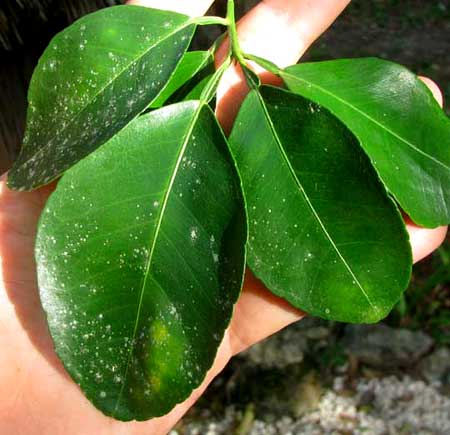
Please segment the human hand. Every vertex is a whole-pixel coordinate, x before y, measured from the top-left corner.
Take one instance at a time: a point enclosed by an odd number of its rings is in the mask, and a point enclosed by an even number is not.
[[[162,434],[167,432],[200,396],[211,381],[223,368],[233,355],[300,318],[302,314],[268,292],[248,271],[242,295],[236,307],[233,319],[225,335],[214,364],[202,385],[184,402],[176,407],[166,416],[145,422],[119,422],[105,416],[93,407],[66,373],[55,353],[39,300],[33,251],[37,225],[43,207],[54,186],[49,186],[30,193],[19,193],[8,190],[5,176],[0,182],[0,392],[0,432],[6,434],[47,435],[70,434]],[[347,4],[350,0],[267,0],[262,2],[240,22],[239,31],[244,51],[267,58],[282,67],[295,63],[308,47],[328,26]],[[225,130],[229,131],[240,103],[247,90],[238,69],[232,68],[227,72],[220,86],[217,113]],[[447,229],[443,227],[434,230],[422,229],[407,223],[416,262],[440,246]],[[195,16],[204,14],[213,0],[139,0],[130,3],[175,10]],[[425,81],[439,100],[440,94],[435,84]],[[272,76],[265,74],[264,81],[277,82]],[[223,47],[218,54],[218,63],[227,47]]]

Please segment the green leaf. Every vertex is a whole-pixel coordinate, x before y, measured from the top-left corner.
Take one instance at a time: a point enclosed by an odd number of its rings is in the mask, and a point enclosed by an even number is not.
[[[404,224],[394,202],[388,197],[368,159],[360,148],[356,139],[346,127],[325,109],[299,96],[275,88],[263,87],[260,94],[253,90],[243,104],[230,137],[230,142],[242,180],[248,212],[249,224],[248,263],[251,268],[270,290],[306,312],[328,319],[350,322],[375,322],[387,315],[397,301],[408,283],[411,271],[411,250]]]
[[[167,100],[167,104],[176,103],[176,102],[192,100],[201,100],[201,98],[203,91],[209,84],[216,72],[214,62],[210,62],[212,63],[208,63],[200,70],[188,81],[179,89]]]
[[[429,90],[416,76],[400,65],[374,58],[366,58],[301,64],[287,68],[281,75],[290,90],[324,106],[342,120],[357,137],[385,185],[407,214],[418,224],[428,227],[450,224],[450,121],[440,108]]]
[[[158,108],[163,106],[171,96],[196,75],[196,74],[207,66],[213,63],[214,59],[211,52],[207,51],[193,51],[185,53],[185,54],[178,65],[174,73],[159,96],[152,103],[150,107],[153,108]]]
[[[198,81],[192,82],[190,86],[189,85],[181,90],[181,92],[177,95],[182,101],[195,100],[200,99],[201,95],[208,84],[213,77],[213,74],[209,74],[202,78]]]
[[[9,176],[9,186],[18,190],[29,190],[50,182],[113,136],[146,108],[164,87],[190,42],[196,25],[190,24],[189,17],[171,12],[135,6],[118,6],[104,9],[84,17],[56,36],[45,51],[33,75],[28,95],[29,103],[26,131],[22,151]]]
[[[243,202],[236,171],[223,135],[209,106],[193,101],[167,107],[138,118],[104,146],[65,173],[45,208],[38,232],[36,254],[40,295],[57,352],[69,372],[90,400],[106,414],[122,420],[144,420],[165,414],[182,401],[199,385],[212,364],[241,288],[245,261],[246,228]]]

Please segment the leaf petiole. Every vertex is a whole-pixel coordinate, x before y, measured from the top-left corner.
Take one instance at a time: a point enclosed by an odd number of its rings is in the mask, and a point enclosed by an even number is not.
[[[229,26],[229,20],[226,18],[215,16],[204,16],[200,17],[196,17],[191,20],[192,25],[193,24],[202,25],[216,25]]]
[[[229,33],[230,43],[230,52],[231,56],[235,58],[241,65],[245,66],[245,59],[239,43],[236,24],[235,15],[235,9],[234,0],[228,0],[227,9],[227,17]]]
[[[276,64],[266,59],[264,59],[255,55],[248,54],[244,54],[244,58],[247,60],[253,61],[266,70],[276,75],[280,74],[281,70]]]

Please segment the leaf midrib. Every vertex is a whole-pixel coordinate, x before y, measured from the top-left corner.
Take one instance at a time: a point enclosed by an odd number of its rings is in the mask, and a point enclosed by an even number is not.
[[[366,299],[369,305],[377,312],[378,308],[371,301],[368,294],[364,289],[358,279],[340,251],[325,226],[310,200],[295,172],[284,149],[282,144],[263,99],[261,95],[258,91],[255,91],[259,102],[265,115],[271,131],[277,144],[282,157],[289,169],[291,175],[307,203],[308,207],[309,207],[326,237],[349,273]]]
[[[78,116],[88,108],[108,88],[123,74],[127,72],[131,67],[133,65],[138,62],[153,49],[160,44],[169,38],[182,30],[192,24],[190,20],[187,20],[184,24],[179,26],[173,31],[162,38],[149,47],[140,55],[128,64],[115,76],[109,81],[96,93],[93,96],[86,105],[79,109],[77,112],[67,124],[51,138],[41,147],[37,149],[37,151],[25,160],[22,164],[26,164],[32,160],[44,150],[54,143],[52,142],[56,139],[70,127],[73,125]]]
[[[418,153],[431,160],[435,163],[441,166],[447,170],[450,170],[450,167],[443,162],[437,159],[433,156],[427,153],[419,148],[408,140],[404,138],[391,129],[368,114],[355,106],[346,100],[333,93],[322,87],[312,82],[300,77],[291,74],[285,71],[283,71],[280,75],[285,76],[297,81],[305,83],[317,89],[325,94],[330,96],[341,103],[353,110],[367,119],[374,124],[378,126],[382,129],[405,144]]]
[[[161,228],[164,215],[175,180],[188,144],[203,106],[203,103],[199,102],[198,106],[186,131],[176,162],[171,179],[169,181],[160,210],[160,212],[157,220],[150,251],[147,261],[147,264],[142,281],[138,307],[136,317],[130,349],[126,364],[125,372],[121,389],[119,393],[113,414],[115,414],[121,401],[126,382],[131,359],[134,351],[133,343],[134,343],[136,337],[139,324],[141,310],[147,281],[149,276],[157,241]]]

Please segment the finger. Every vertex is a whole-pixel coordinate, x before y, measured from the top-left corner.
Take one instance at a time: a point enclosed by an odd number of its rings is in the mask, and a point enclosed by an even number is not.
[[[444,226],[433,229],[424,228],[417,226],[408,219],[407,222],[407,228],[410,238],[410,242],[412,247],[413,257],[413,262],[416,263],[429,255],[439,247],[444,242],[447,232],[447,226]]]
[[[443,107],[443,96],[442,92],[437,84],[431,79],[427,77],[421,76],[419,76],[419,79],[423,81],[425,83],[432,93],[434,97],[440,106]]]
[[[0,177],[0,218],[2,223],[8,224],[10,228],[15,228],[17,233],[24,233],[29,230],[31,237],[34,237],[38,219],[49,196],[56,186],[56,182],[31,192],[19,192],[9,189],[7,185],[7,172]]]
[[[24,319],[27,325],[32,325],[32,331],[43,331],[39,336],[39,340],[50,342],[50,337],[45,333],[47,329],[43,311],[42,312],[36,285],[36,269],[34,261],[34,245],[38,221],[45,203],[56,183],[31,192],[17,192],[8,188],[6,183],[7,175],[0,177],[0,292],[5,296],[1,291],[3,287],[9,291],[6,300],[9,306],[14,308],[13,312]],[[3,308],[7,307],[3,303]]]
[[[239,300],[235,308],[234,315],[228,330],[230,339],[231,352],[234,355],[273,334],[290,324],[301,319],[305,314],[291,305],[286,301],[276,296],[268,291],[261,281],[256,278],[250,270],[247,270],[245,278],[243,291]]]
[[[296,63],[301,56],[307,49],[333,22],[351,0],[317,0],[313,2],[309,0],[267,0],[260,3],[247,14],[238,24],[238,31],[240,43],[244,52],[262,57],[271,61],[281,67]],[[248,90],[239,68],[232,67],[225,74],[218,90],[217,116],[225,131],[229,132],[240,104]],[[227,42],[222,45],[217,55],[217,60],[219,64],[227,54],[228,46]],[[274,77],[265,73],[262,78],[265,83],[274,83]],[[262,72],[261,68],[255,68],[258,73]]]
[[[214,1],[215,0],[188,0],[190,1],[182,0],[131,0],[126,3],[132,5],[136,5],[172,11],[185,14],[194,17],[200,16],[204,15]]]

